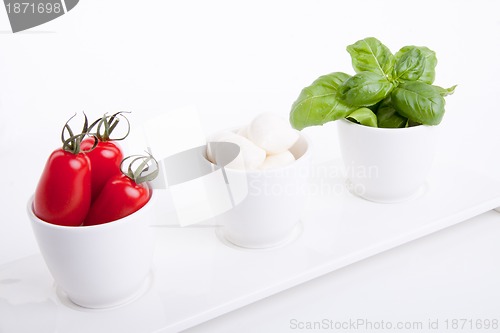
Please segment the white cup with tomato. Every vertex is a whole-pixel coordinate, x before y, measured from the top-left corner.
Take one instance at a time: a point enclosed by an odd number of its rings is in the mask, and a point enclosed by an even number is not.
[[[63,130],[63,147],[54,151],[49,158],[34,194],[28,203],[27,209],[33,231],[43,257],[59,289],[59,293],[77,305],[88,308],[106,308],[123,304],[139,296],[146,288],[150,279],[154,246],[153,236],[149,224],[155,217],[155,194],[148,182],[158,174],[157,163],[151,156],[133,156],[122,160],[109,152],[122,154],[109,138],[109,133],[94,134],[90,146],[93,153],[82,151],[82,147],[89,146],[89,142],[82,144],[92,128],[97,125],[97,133],[103,127],[105,132],[115,127],[119,114],[105,116],[88,127],[86,116],[82,133],[74,135],[67,122]],[[95,177],[95,173],[100,171],[108,177],[104,182],[102,177]],[[99,180],[99,191],[95,191],[95,182]],[[128,163],[128,168],[122,173],[123,165]],[[102,160],[108,155],[109,161]]]

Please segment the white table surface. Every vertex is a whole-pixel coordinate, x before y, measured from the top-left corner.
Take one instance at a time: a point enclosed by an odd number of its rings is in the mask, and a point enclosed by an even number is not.
[[[497,101],[500,72],[500,7],[496,1],[420,1],[418,7],[407,1],[354,1],[342,4],[332,1],[235,2],[215,1],[211,2],[191,1],[181,3],[152,1],[147,4],[117,1],[102,2],[83,1],[67,15],[25,33],[12,34],[4,11],[0,10],[0,205],[0,265],[37,253],[37,248],[25,214],[25,202],[33,191],[48,154],[59,145],[59,133],[62,123],[75,112],[85,110],[91,117],[118,110],[133,110],[133,123],[159,113],[192,103],[198,107],[201,121],[207,133],[246,122],[261,111],[275,111],[286,117],[291,104],[302,88],[320,75],[337,70],[353,73],[345,46],[367,36],[376,36],[394,51],[407,44],[426,45],[435,50],[439,60],[436,83],[444,86],[459,85],[455,95],[449,97],[435,167],[461,165],[500,181],[500,135],[498,129],[500,112]],[[305,322],[327,319],[339,321],[366,319],[373,321],[418,321],[439,320],[442,325],[446,319],[500,319],[499,287],[500,217],[492,211],[450,228],[379,255],[192,328],[190,332],[293,332],[290,320]],[[324,150],[324,159],[337,158],[339,154],[334,125],[305,130],[317,146]]]
[[[349,332],[390,332],[394,329],[370,330],[368,326],[351,327],[347,330],[334,330],[327,328],[315,330],[298,329],[299,323],[331,321],[342,324],[359,321],[374,325],[385,323],[394,327],[399,323],[421,325],[422,329],[396,330],[400,332],[437,332],[428,323],[439,321],[440,332],[496,332],[500,330],[481,330],[467,326],[462,330],[452,330],[452,319],[500,319],[500,267],[499,263],[500,245],[500,216],[493,210],[463,223],[352,265],[212,320],[186,331],[190,333],[227,332]],[[446,330],[446,320],[449,320],[449,330]]]

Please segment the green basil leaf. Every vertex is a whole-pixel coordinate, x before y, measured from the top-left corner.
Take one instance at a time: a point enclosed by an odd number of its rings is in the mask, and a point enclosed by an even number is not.
[[[352,60],[352,65],[357,74],[359,73],[367,71],[379,74],[380,75],[389,78],[392,74],[394,63],[394,56],[387,47],[375,38],[371,37],[358,41],[354,44],[347,46],[347,50],[351,56]]]
[[[401,84],[392,91],[391,96],[392,103],[400,115],[406,117],[411,121],[420,123],[426,125],[436,125],[440,123],[445,111],[445,101],[439,90],[436,87],[420,81],[410,81]]]
[[[347,118],[347,119],[363,125],[373,127],[377,127],[377,115],[374,113],[368,108],[359,108],[351,113]]]
[[[406,125],[406,127],[413,127],[422,125],[421,123],[412,121],[410,120],[409,119]]]
[[[396,62],[395,68],[397,65],[403,58],[418,49],[422,62],[420,66],[422,70],[418,77],[412,76],[408,78],[401,78],[407,80],[416,80],[430,84],[434,83],[435,75],[435,68],[437,64],[437,60],[435,52],[426,47],[410,46],[405,46],[398,51],[395,56]]]
[[[346,104],[360,107],[373,105],[385,98],[390,93],[393,88],[393,84],[390,82],[382,75],[370,72],[361,72],[347,79],[338,89],[337,97]]]
[[[377,121],[378,127],[383,128],[402,128],[406,127],[408,119],[400,115],[397,111],[392,104],[390,96],[389,98],[384,99],[380,105],[377,111]]]
[[[439,92],[443,97],[453,94],[457,85],[455,85],[449,88],[443,88],[438,86],[434,86]]]
[[[396,55],[396,60],[394,68],[394,79],[398,80],[409,81],[415,81],[419,79],[423,73],[424,70],[425,60],[421,52],[418,48],[408,48],[403,52],[399,51]]]
[[[290,124],[296,129],[300,130],[308,126],[321,125],[328,122],[343,118],[356,109],[356,107],[350,106],[340,101],[337,97],[337,91],[339,86],[351,76],[341,72],[336,72],[322,76],[317,79],[309,86],[303,89],[295,102],[293,103],[290,115]]]
[[[385,100],[382,100],[377,103],[369,106],[365,106],[368,108],[376,114],[377,114],[377,111],[379,107],[382,103]]]

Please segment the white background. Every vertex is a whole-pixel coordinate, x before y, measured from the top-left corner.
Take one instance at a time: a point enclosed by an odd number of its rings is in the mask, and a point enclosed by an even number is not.
[[[92,117],[120,110],[131,110],[133,124],[156,114],[190,104],[197,106],[206,133],[247,122],[261,111],[274,111],[287,118],[291,105],[302,89],[320,75],[335,71],[353,72],[345,47],[364,37],[375,36],[395,52],[404,45],[424,45],[436,51],[438,59],[436,84],[447,87],[458,83],[456,94],[447,98],[447,107],[436,165],[464,163],[476,171],[500,180],[499,138],[500,16],[498,1],[226,1],[102,1],[82,0],[72,11],[58,19],[23,33],[12,34],[5,11],[0,9],[0,243],[0,264],[38,252],[25,212],[26,201],[34,190],[47,156],[58,146],[61,127],[70,116],[83,110]],[[500,316],[499,287],[494,281],[500,278],[498,262],[500,228],[496,214],[491,212],[464,224],[371,259],[202,325],[192,332],[231,332],[242,323],[246,332],[289,332],[289,319],[308,320],[367,317],[376,320],[424,320],[428,318]],[[325,156],[334,157],[338,154],[334,125],[306,129]]]

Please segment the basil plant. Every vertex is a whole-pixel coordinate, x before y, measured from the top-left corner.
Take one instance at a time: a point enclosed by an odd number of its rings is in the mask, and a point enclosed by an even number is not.
[[[321,76],[310,85],[302,90],[299,96],[292,106],[290,121],[293,127],[299,130],[309,126],[319,125],[343,118],[368,126],[386,128],[401,128],[419,125],[436,125],[440,123],[446,110],[444,97],[453,93],[456,86],[447,89],[433,85],[437,60],[435,52],[426,47],[404,46],[394,56],[387,47],[375,38],[369,37],[348,46],[347,50],[352,57],[352,65],[356,74],[352,76],[342,72],[336,72]]]

